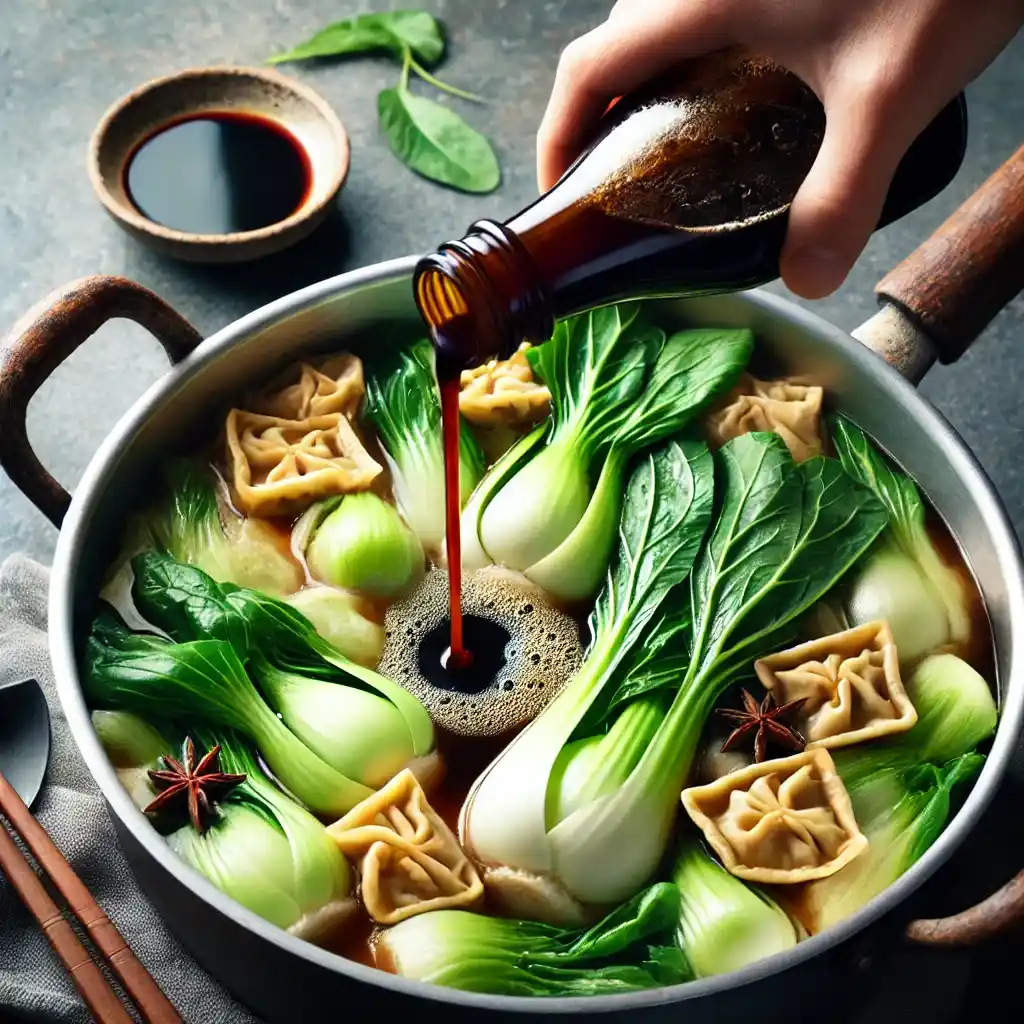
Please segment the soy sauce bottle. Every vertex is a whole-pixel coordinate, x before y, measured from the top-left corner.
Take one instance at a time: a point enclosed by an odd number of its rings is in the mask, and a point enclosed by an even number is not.
[[[439,374],[457,375],[460,369],[511,354],[522,340],[539,341],[550,336],[555,320],[590,307],[626,299],[669,294],[698,295],[745,289],[777,278],[789,207],[817,155],[825,131],[825,113],[815,94],[795,76],[770,61],[735,48],[692,61],[615,104],[604,117],[596,139],[552,189],[505,223],[478,220],[463,239],[447,243],[420,261],[415,272],[415,299],[436,340]],[[933,198],[951,181],[962,161],[966,144],[966,106],[961,94],[922,132],[898,168],[878,226],[883,227]]]

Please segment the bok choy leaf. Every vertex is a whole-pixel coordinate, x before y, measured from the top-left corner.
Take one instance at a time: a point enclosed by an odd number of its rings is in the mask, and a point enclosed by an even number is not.
[[[671,939],[679,914],[679,894],[674,884],[657,882],[589,929],[568,930],[534,922],[486,916],[465,911],[441,910],[408,918],[381,934],[376,954],[401,976],[467,991],[524,996],[582,996],[610,994],[680,983],[692,978],[684,958]]]
[[[505,460],[488,475],[484,498],[474,505],[472,520],[463,517],[464,534],[474,537],[490,560],[518,570],[562,601],[589,598],[599,589],[614,544],[628,464],[633,455],[675,434],[739,377],[752,350],[752,334],[745,330],[687,330],[668,336],[648,320],[637,303],[595,309],[558,324],[550,341],[527,352],[534,374],[550,389],[553,416],[542,445],[531,445],[524,458]]]

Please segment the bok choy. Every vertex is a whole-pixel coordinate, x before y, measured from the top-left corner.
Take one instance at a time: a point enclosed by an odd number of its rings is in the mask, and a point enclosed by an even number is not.
[[[808,884],[802,906],[808,928],[816,933],[851,915],[899,878],[926,852],[944,828],[950,812],[952,790],[960,782],[972,778],[985,759],[974,749],[994,732],[998,715],[995,703],[986,681],[962,659],[950,654],[933,655],[919,663],[906,689],[919,715],[917,724],[909,731],[891,739],[836,751],[835,762],[850,797],[858,824],[871,843],[866,851],[835,875]]]
[[[358,596],[327,586],[309,586],[285,599],[287,603],[296,609],[311,623],[322,638],[344,656],[361,665],[372,668],[379,662],[386,640],[386,632],[383,625],[364,614],[365,601]]]
[[[518,996],[583,996],[620,993],[684,982],[692,978],[684,958],[673,943],[673,932],[679,917],[679,894],[674,884],[662,882],[651,886],[589,929],[568,930],[534,922],[487,916],[466,911],[440,910],[408,918],[383,932],[377,943],[377,959],[401,976],[461,990]]]
[[[230,730],[197,734],[196,739],[205,750],[219,744],[222,771],[245,774],[246,779],[219,804],[219,813],[202,835],[189,825],[168,836],[168,844],[181,858],[229,896],[263,918],[295,935],[312,940],[330,934],[356,911],[350,867],[319,821],[278,789],[264,773],[252,749]]]
[[[833,442],[838,455],[848,473],[875,493],[890,511],[890,525],[873,554],[859,570],[847,597],[847,612],[853,625],[882,620],[889,622],[901,661],[908,664],[949,643],[962,643],[968,639],[971,628],[964,587],[956,573],[943,560],[929,536],[925,520],[925,506],[912,479],[891,469],[863,432],[845,417],[835,416],[832,426]]]
[[[282,722],[258,694],[231,642],[221,638],[177,643],[156,635],[130,632],[111,607],[103,608],[94,621],[86,645],[84,661],[84,688],[92,706],[101,709],[124,709],[149,717],[200,721],[210,726],[235,728],[256,743],[271,770],[284,786],[318,814],[335,818],[372,793],[372,789],[339,773],[309,749]]]
[[[679,890],[681,900],[678,941],[696,978],[732,972],[756,961],[793,947],[800,938],[797,928],[784,911],[765,893],[733,876],[714,859],[696,839],[687,839],[677,855],[672,877]]]
[[[428,340],[422,339],[401,350],[395,358],[382,361],[367,373],[364,416],[375,428],[392,475],[395,499],[405,518],[429,554],[440,553],[445,533],[445,481],[440,401],[434,366],[434,348]],[[460,425],[460,489],[464,505],[483,474],[487,463],[470,427],[463,419]]]
[[[622,514],[620,551],[591,618],[592,645],[578,675],[476,782],[463,809],[462,840],[491,871],[489,884],[499,880],[501,867],[514,869],[518,886],[526,872],[554,881],[579,902],[603,904],[627,898],[650,878],[664,852],[682,788],[705,721],[722,692],[794,627],[793,623],[855,563],[887,524],[887,512],[868,490],[854,482],[835,460],[818,457],[796,465],[779,436],[754,432],[727,443],[716,456],[722,492],[714,531],[700,544],[711,517],[712,467],[706,449],[673,442],[641,461],[631,478]],[[690,574],[690,587],[678,586]]]
[[[217,584],[201,571],[157,552],[135,558],[133,600],[144,617],[176,640],[188,642],[204,635],[229,641],[281,721],[325,762],[363,787],[376,788],[408,764],[433,753],[434,730],[428,713],[412,694],[378,673],[349,661],[327,643],[295,608],[255,591]],[[421,771],[433,771],[433,764],[420,763]]]
[[[469,551],[482,550],[490,560],[520,571],[548,592],[566,601],[591,597],[600,587],[614,545],[628,463],[633,455],[675,434],[717,395],[734,384],[750,356],[753,335],[747,330],[687,330],[669,336],[645,319],[636,303],[596,309],[559,323],[550,341],[527,352],[534,374],[551,390],[553,418],[542,437],[532,436],[491,469],[470,517],[463,513],[463,533],[470,536]]]
[[[143,517],[143,524],[151,533],[157,547],[167,551],[177,559],[200,568],[218,582],[228,582],[260,590],[275,596],[284,596],[298,590],[303,584],[302,574],[271,525],[258,518],[238,516],[220,500],[218,480],[210,468],[192,460],[179,459],[167,466],[165,491],[156,506]]]

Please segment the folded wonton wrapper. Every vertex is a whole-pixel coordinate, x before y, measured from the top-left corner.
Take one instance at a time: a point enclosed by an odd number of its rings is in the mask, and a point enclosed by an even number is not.
[[[329,361],[319,370],[301,363],[299,381],[274,393],[257,403],[258,411],[230,410],[225,427],[234,488],[238,505],[245,514],[264,517],[296,514],[321,498],[366,490],[383,469],[368,453],[350,423],[364,394],[362,363],[355,357],[347,354]]]
[[[890,629],[885,622],[872,622],[805,643],[756,661],[754,667],[759,680],[765,688],[773,692],[778,705],[803,698],[806,702],[794,715],[794,719],[808,740],[808,747],[839,747],[910,729],[917,722],[917,714],[902,684],[897,651]]]
[[[731,874],[756,883],[794,884],[834,874],[866,848],[869,842],[858,828],[848,795],[827,750],[817,747],[787,758],[765,761],[731,773],[709,784],[684,790],[681,799],[685,809]]]
[[[351,420],[357,412],[365,392],[363,367],[360,359],[348,352],[327,360],[319,369],[307,363],[299,364],[300,377],[297,382],[273,393],[257,407],[256,411],[269,415],[293,420],[339,413]]]
[[[803,461],[822,452],[823,446],[820,422],[823,390],[820,386],[806,385],[787,380],[762,381],[746,373],[741,376],[737,385],[714,406],[705,419],[706,430],[710,441],[716,447],[742,434],[757,431],[774,431],[782,438],[796,461]]]
[[[461,375],[460,412],[469,422],[482,426],[495,426],[503,424],[524,424],[538,421],[548,414],[550,406],[550,393],[547,387],[535,381],[526,354],[530,343],[523,343],[511,357],[502,361],[493,360],[479,367],[463,371]]]
[[[375,794],[360,803],[327,829],[345,856],[360,864],[362,900],[370,916],[379,923],[391,925],[422,912],[455,907],[471,907],[483,897],[484,887],[478,873],[449,828],[428,803],[423,790],[410,769],[405,769]]]

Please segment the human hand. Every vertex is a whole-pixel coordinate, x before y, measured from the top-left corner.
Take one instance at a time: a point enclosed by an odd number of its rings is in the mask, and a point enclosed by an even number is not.
[[[571,43],[562,54],[549,103],[538,134],[538,177],[541,190],[549,189],[582,149],[609,103],[678,63],[730,45],[742,45],[787,67],[816,92],[826,111],[826,133],[816,161],[793,202],[781,265],[783,279],[791,290],[809,299],[827,295],[841,284],[875,228],[894,170],[911,143],[941,109],[999,53],[1024,23],[1024,0],[618,0],[605,23]]]

